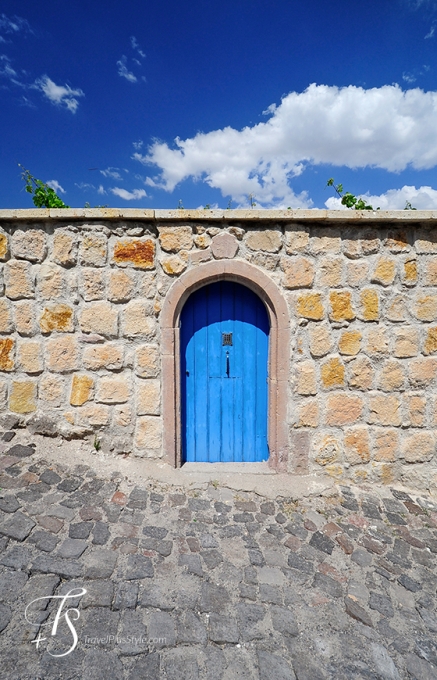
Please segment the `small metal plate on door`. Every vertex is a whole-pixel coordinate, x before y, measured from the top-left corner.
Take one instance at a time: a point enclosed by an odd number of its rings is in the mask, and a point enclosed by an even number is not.
[[[233,344],[232,337],[232,333],[222,333],[222,346],[232,346]]]

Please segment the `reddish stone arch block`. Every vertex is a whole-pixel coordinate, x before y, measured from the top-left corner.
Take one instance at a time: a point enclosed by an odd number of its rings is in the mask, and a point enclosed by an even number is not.
[[[245,262],[233,260],[221,260],[200,265],[182,275],[173,283],[166,296],[160,317],[162,361],[163,417],[164,430],[163,439],[164,456],[168,462],[176,467],[181,466],[180,377],[179,332],[180,314],[185,303],[191,293],[203,286],[219,280],[231,280],[247,286],[263,300],[268,312],[271,326],[269,345],[268,388],[268,441],[270,453],[269,465],[279,471],[287,471],[288,447],[287,388],[288,384],[290,341],[290,329],[288,309],[285,301],[277,286],[266,274],[256,267]]]

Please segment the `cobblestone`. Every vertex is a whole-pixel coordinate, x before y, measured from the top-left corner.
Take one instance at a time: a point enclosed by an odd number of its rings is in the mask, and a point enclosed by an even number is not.
[[[5,482],[0,493],[0,612],[1,652],[7,654],[3,669],[8,679],[59,678],[118,678],[228,680],[239,678],[254,680],[349,680],[353,678],[409,680],[437,677],[437,524],[433,522],[434,500],[414,493],[389,488],[342,487],[336,496],[305,498],[298,507],[285,498],[268,499],[246,492],[241,494],[212,486],[192,492],[153,485],[130,485],[119,476],[108,482],[85,466],[65,468],[39,460],[34,448],[17,444],[0,456]],[[74,622],[79,641],[67,664],[48,653],[67,650],[73,638],[63,618],[55,641],[45,640],[34,650],[37,626],[22,629],[24,607],[37,598],[64,595],[76,593],[67,606],[78,608],[81,618]],[[53,621],[58,601],[48,599],[32,605],[33,621]],[[23,447],[27,455],[15,456],[10,464],[12,448]],[[76,588],[86,588],[86,594],[79,598]]]

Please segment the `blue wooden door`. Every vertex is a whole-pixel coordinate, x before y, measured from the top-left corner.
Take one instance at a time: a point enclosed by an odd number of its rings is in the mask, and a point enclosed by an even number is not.
[[[205,286],[192,294],[186,302],[181,315],[181,375],[183,460],[189,462],[247,462],[262,461],[268,459],[267,432],[267,369],[269,326],[267,313],[263,303],[249,288],[233,282],[223,281]]]

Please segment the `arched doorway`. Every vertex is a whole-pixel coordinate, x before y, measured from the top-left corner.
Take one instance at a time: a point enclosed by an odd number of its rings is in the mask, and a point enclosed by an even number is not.
[[[290,323],[287,305],[279,289],[271,278],[256,266],[240,260],[218,260],[199,265],[184,273],[174,281],[165,298],[160,317],[160,328],[162,360],[163,449],[163,454],[166,461],[177,468],[182,463],[181,416],[180,316],[185,303],[192,293],[206,285],[219,281],[235,281],[248,287],[262,300],[267,310],[270,326],[268,368],[268,433],[269,465],[278,471],[287,471],[289,437],[288,408],[289,359],[290,355]]]
[[[257,462],[267,460],[269,456],[267,437],[267,390],[268,343],[270,326],[265,305],[254,292],[240,283],[225,280],[204,286],[191,294],[182,310],[180,320],[181,432],[182,462]]]

